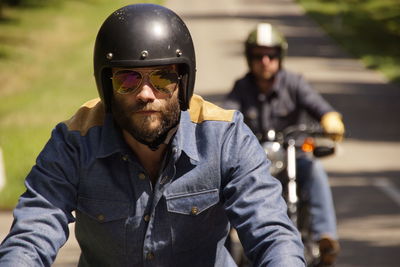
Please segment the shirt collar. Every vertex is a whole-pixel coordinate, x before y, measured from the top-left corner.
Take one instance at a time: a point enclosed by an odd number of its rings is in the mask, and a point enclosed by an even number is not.
[[[181,117],[179,126],[175,136],[173,140],[172,145],[177,147],[178,149],[182,151],[190,158],[195,161],[199,161],[199,154],[197,149],[197,145],[195,132],[195,128],[196,124],[191,122],[189,113],[190,112],[186,111],[181,112]]]
[[[282,69],[278,71],[275,76],[275,80],[272,86],[270,96],[272,96],[279,95],[281,86],[282,86],[282,80],[284,76],[283,74],[284,70],[282,70]],[[257,88],[256,90],[257,94],[259,91],[258,87],[256,83],[254,75],[250,72],[246,75],[250,82],[251,82],[252,86],[249,87],[252,88]]]
[[[125,143],[123,138],[122,133],[119,128],[115,124],[111,113],[106,113],[101,133],[100,142],[100,147],[96,156],[100,158],[106,157],[115,153],[127,150],[127,146]]]
[[[172,139],[172,145],[177,147],[181,151],[182,151],[189,157],[195,161],[199,161],[198,151],[195,140],[195,124],[191,122],[189,113],[186,111],[181,113],[180,122],[176,129],[171,130],[172,136],[167,137]],[[125,151],[129,149],[124,140],[122,134],[120,130],[115,124],[111,114],[107,113],[105,117],[103,128],[101,135],[100,147],[97,154],[97,158],[103,158],[111,155],[115,153]],[[176,130],[176,133],[173,137],[173,134]]]

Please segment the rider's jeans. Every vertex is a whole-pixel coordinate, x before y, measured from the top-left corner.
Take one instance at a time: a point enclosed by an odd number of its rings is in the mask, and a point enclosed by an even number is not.
[[[297,168],[298,178],[300,183],[301,191],[304,197],[309,200],[311,212],[311,221],[314,239],[316,240],[320,239],[322,235],[327,235],[332,238],[337,239],[336,223],[336,219],[332,195],[327,174],[319,161],[305,157],[297,158]]]

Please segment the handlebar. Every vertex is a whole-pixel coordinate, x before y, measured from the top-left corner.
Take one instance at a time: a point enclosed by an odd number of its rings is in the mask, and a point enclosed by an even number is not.
[[[307,151],[305,145],[309,145],[312,147],[308,147],[313,153],[315,157],[323,157],[329,155],[334,154],[335,148],[335,143],[332,139],[333,134],[329,134],[325,132],[319,124],[300,124],[298,125],[290,126],[286,128],[281,132],[276,132],[272,130],[268,131],[267,136],[267,141],[275,141],[281,143],[284,147],[288,147],[291,143],[297,148],[304,151]],[[316,137],[319,141],[316,143],[315,139]],[[307,139],[312,138],[311,141]]]

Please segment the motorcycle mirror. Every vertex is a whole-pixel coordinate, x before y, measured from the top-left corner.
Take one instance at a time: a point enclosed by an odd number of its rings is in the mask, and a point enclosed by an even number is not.
[[[331,155],[335,153],[335,147],[333,146],[317,146],[319,147],[315,147],[313,151],[313,155],[318,158],[325,157]]]

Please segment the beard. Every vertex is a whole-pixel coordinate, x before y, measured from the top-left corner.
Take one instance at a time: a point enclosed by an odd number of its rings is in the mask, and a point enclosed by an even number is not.
[[[112,106],[112,110],[113,116],[120,128],[126,131],[138,141],[143,144],[149,146],[152,150],[156,150],[160,144],[164,141],[169,131],[178,124],[180,116],[180,106],[178,98],[174,96],[166,100],[161,100],[160,104],[156,104],[153,102],[145,102],[139,101],[135,104],[128,107],[121,104],[113,97]],[[147,116],[142,116],[134,113],[141,111],[146,111],[148,110],[157,111],[158,113]]]
[[[261,67],[261,68],[256,71],[253,71],[254,76],[259,80],[271,80],[276,76],[277,72],[277,70],[269,70],[271,69]]]

